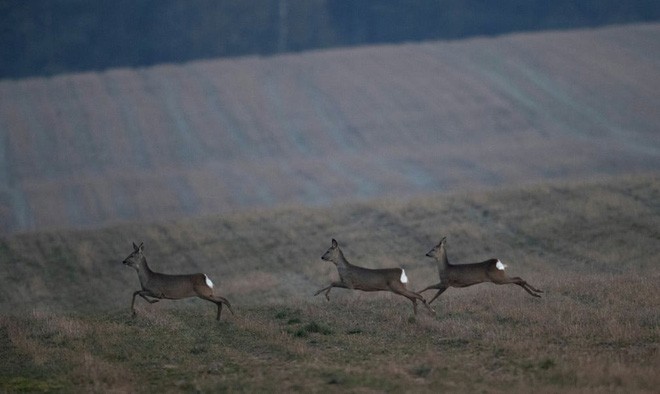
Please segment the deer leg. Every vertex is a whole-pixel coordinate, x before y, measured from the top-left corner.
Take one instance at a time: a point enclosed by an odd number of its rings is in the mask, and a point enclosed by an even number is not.
[[[133,293],[131,305],[131,309],[133,316],[136,316],[136,312],[134,308],[135,298],[138,295],[150,303],[154,303],[160,301],[157,299],[150,299],[146,296],[151,294],[150,293],[144,290],[138,290]]]
[[[140,293],[140,291],[136,291],[133,293],[131,305],[132,316],[134,317],[136,316],[136,312],[134,308],[135,297]]]
[[[524,287],[526,290],[530,290],[534,292],[535,293],[543,293],[543,291],[536,289],[532,286],[525,282]],[[537,296],[539,295],[537,294],[536,294]]]
[[[399,289],[390,288],[393,293],[401,295],[409,299],[413,304],[413,311],[414,315],[417,315],[417,297],[413,296],[409,294],[406,294]],[[426,304],[426,302],[424,299],[424,303]]]
[[[442,283],[438,283],[438,284],[431,285],[418,292],[420,294],[428,290],[433,289],[439,289],[443,287]]]
[[[435,311],[431,308],[428,302],[420,295],[416,293],[412,292],[414,294],[418,295],[422,301],[424,305],[430,314],[435,315]]]
[[[435,311],[430,307],[430,303],[429,303],[423,298],[422,297],[423,304],[431,314],[435,315]]]
[[[425,299],[419,294],[411,291],[407,289],[402,285],[391,285],[391,283],[389,287],[392,292],[403,296],[409,299],[413,302],[413,308],[415,316],[417,312],[417,300],[420,300],[430,313],[435,314],[435,311],[430,307]]]
[[[519,284],[521,287],[531,295],[535,297],[541,298],[539,297],[542,297],[538,294],[532,291],[525,286],[526,285]]]
[[[432,285],[418,292],[420,294],[425,291],[432,289],[437,289],[439,290],[435,295],[428,303],[429,305],[449,287],[449,286],[438,283],[439,284]]]
[[[216,304],[218,308],[216,320],[220,320],[223,304],[227,305],[228,308],[232,314],[233,315],[234,313],[230,303],[229,302],[226,298],[216,295],[212,295],[208,296],[200,296],[200,298],[207,300]]]
[[[223,297],[219,297],[219,298],[228,308],[232,314],[233,316],[234,314],[234,313],[230,303],[227,299]]]
[[[524,280],[519,277],[516,277],[512,278],[507,278],[504,280],[498,281],[492,283],[501,284],[514,284],[518,285],[531,295],[535,297],[539,297],[540,298],[541,296],[529,289],[527,286],[530,286]]]
[[[329,300],[328,294],[333,286],[332,284],[315,292],[314,296],[316,296],[322,292],[326,290],[327,290],[326,294],[325,295],[328,300]]]
[[[409,299],[410,299],[413,304],[413,311],[414,315],[417,315],[417,298],[415,297],[411,297],[404,294],[398,293],[404,296]],[[424,299],[424,303],[427,308],[428,308],[428,305],[426,305],[426,301]]]
[[[321,292],[325,291],[325,296],[328,301],[329,301],[329,293],[333,287],[342,288],[349,288],[342,282],[332,282],[330,285],[317,291],[314,295],[315,296],[321,293]]]
[[[140,296],[148,302],[152,304],[155,303],[159,301],[160,300],[156,298],[152,299],[149,299],[146,294],[139,294]]]
[[[220,296],[214,295],[213,297],[217,302],[220,309],[222,304],[226,305],[232,314],[233,316],[234,314],[234,313],[230,303],[226,298]],[[219,313],[218,315],[218,320],[219,318]]]
[[[526,291],[533,296],[538,297],[540,297],[540,295],[535,293],[543,292],[537,289],[536,289],[521,278],[519,277],[515,277],[511,279],[515,281],[514,283],[515,283],[522,287]]]
[[[214,297],[213,296],[199,295],[198,297],[211,302],[215,303],[217,306],[217,315],[216,320],[220,320],[222,309],[222,302],[218,300],[214,299]]]
[[[217,315],[216,320],[218,320],[219,321],[221,316],[222,308],[223,305],[222,302],[217,302]]]
[[[534,287],[519,277],[510,278],[513,280],[519,280],[523,282],[525,284],[523,285],[529,288],[529,289],[537,293],[543,293],[543,291],[539,289],[534,288]]]
[[[434,287],[440,290],[435,294],[435,296],[427,303],[430,304],[439,296],[446,290],[447,290],[448,286],[443,286],[439,287]]]

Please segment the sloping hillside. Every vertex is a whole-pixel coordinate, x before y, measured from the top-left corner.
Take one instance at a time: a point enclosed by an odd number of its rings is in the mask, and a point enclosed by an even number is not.
[[[541,392],[656,392],[659,382],[660,313],[657,296],[660,204],[660,178],[647,176],[578,184],[554,183],[525,188],[464,194],[443,194],[401,202],[384,201],[319,208],[280,209],[150,225],[126,225],[91,231],[61,231],[0,237],[0,391],[173,392],[263,391],[528,392],[530,387]],[[473,262],[495,256],[508,264],[507,271],[544,290],[542,298],[532,298],[519,287],[483,284],[463,289],[449,289],[434,303],[435,317],[422,312],[413,317],[409,301],[394,295],[333,290],[330,301],[311,295],[337,277],[335,267],[319,258],[336,236],[350,262],[370,267],[405,266],[411,288],[417,290],[438,280],[434,263],[423,255],[446,234],[450,259],[457,263]],[[236,315],[224,312],[221,322],[215,322],[215,306],[202,300],[147,302],[136,300],[137,318],[130,318],[130,294],[140,286],[134,271],[120,262],[132,250],[130,242],[143,240],[151,267],[166,272],[206,272],[216,283],[219,292],[232,302]]]
[[[481,186],[508,185],[552,179],[583,179],[606,175],[654,171],[660,168],[660,78],[660,24],[514,35],[497,38],[335,50],[265,58],[253,57],[53,77],[0,82],[0,232],[103,225],[125,221],[150,221],[291,204],[322,205],[335,202],[376,197],[395,197]]]
[[[286,208],[155,224],[128,224],[97,230],[48,232],[9,236],[0,239],[0,276],[3,280],[0,296],[0,310],[7,312],[19,309],[75,310],[126,309],[132,289],[139,285],[134,271],[120,263],[132,251],[131,242],[144,242],[151,267],[164,272],[206,272],[218,282],[223,292],[239,306],[308,300],[311,294],[336,275],[335,267],[319,258],[334,237],[340,241],[349,260],[369,267],[404,266],[415,289],[437,275],[433,263],[423,255],[443,236],[449,236],[450,258],[458,262],[473,262],[496,255],[533,283],[553,282],[564,276],[595,273],[618,275],[646,272],[657,276],[658,238],[657,218],[660,214],[660,178],[653,177],[616,178],[589,184],[549,184],[520,189],[435,195],[402,202],[383,200],[321,208]]]

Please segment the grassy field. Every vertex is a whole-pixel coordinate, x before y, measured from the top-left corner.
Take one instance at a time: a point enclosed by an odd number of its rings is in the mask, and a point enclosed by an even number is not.
[[[287,208],[196,220],[113,227],[92,231],[46,232],[8,236],[0,239],[0,312],[0,391],[170,392],[187,391],[297,391],[530,392],[655,392],[660,384],[660,309],[658,255],[660,248],[660,176],[600,179],[589,183],[552,183],[515,189],[440,195],[397,202],[382,200],[318,209]],[[484,284],[464,289],[449,289],[433,304],[437,313],[434,317],[422,310],[414,317],[409,301],[394,295],[333,290],[330,301],[311,295],[337,275],[332,265],[319,259],[336,236],[350,262],[369,267],[405,266],[413,290],[437,282],[437,273],[425,253],[444,235],[448,236],[449,259],[466,263],[497,257],[509,265],[509,274],[522,277],[545,292],[543,299],[532,298],[519,287]],[[150,266],[165,273],[203,271],[213,278],[221,294],[231,299],[236,315],[224,312],[221,322],[215,321],[215,305],[198,299],[150,304],[137,299],[138,317],[130,318],[130,294],[140,286],[135,272],[120,263],[131,250],[131,241],[144,241]]]

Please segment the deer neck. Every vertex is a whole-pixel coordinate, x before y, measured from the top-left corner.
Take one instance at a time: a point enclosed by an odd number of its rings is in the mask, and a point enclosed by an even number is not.
[[[147,284],[154,273],[150,268],[147,263],[147,262],[146,258],[142,258],[137,266],[137,270],[138,276],[140,281],[143,286]]]
[[[353,282],[354,276],[351,271],[352,267],[354,267],[352,264],[351,265],[340,250],[338,256],[335,262],[339,277],[341,282],[342,282],[350,288],[353,288]]]
[[[438,258],[437,258],[439,265],[441,265],[443,267],[447,267],[451,265],[448,260],[447,253],[445,248],[444,246],[440,248],[440,254]]]
[[[347,272],[350,268],[352,266],[344,256],[340,249],[335,262],[339,273],[341,277],[345,276],[343,274]]]

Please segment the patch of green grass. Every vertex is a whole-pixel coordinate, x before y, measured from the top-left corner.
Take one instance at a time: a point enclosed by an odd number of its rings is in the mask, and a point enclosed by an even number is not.
[[[324,324],[312,321],[292,331],[293,336],[301,338],[305,338],[309,336],[309,334],[314,334],[329,335],[333,334],[333,330],[328,326]]]
[[[412,368],[411,373],[415,376],[423,378],[425,378],[429,376],[433,370],[433,367],[429,365],[425,364],[420,364],[422,365],[417,365],[416,367]]]
[[[328,326],[324,324],[316,322],[317,321],[312,321],[304,326],[303,328],[306,332],[313,333],[318,333],[324,335],[330,335],[333,333],[332,329]]]
[[[556,364],[556,363],[553,359],[549,358],[547,358],[539,362],[538,367],[543,370],[547,370],[553,368]]]
[[[328,389],[335,389],[348,390],[361,388],[364,389],[382,391],[398,391],[401,389],[399,380],[395,378],[387,376],[378,377],[366,370],[358,371],[351,371],[340,369],[335,369],[328,371],[322,372],[321,376]]]
[[[8,377],[4,377],[0,376],[0,387],[1,391],[10,392],[27,392],[31,393],[38,392],[55,392],[62,391],[66,386],[57,380],[47,380],[20,376]]]
[[[466,339],[462,338],[442,338],[438,339],[438,341],[443,347],[444,348],[464,348],[469,345],[470,341]]]
[[[298,309],[282,308],[275,313],[274,318],[280,320],[287,320],[287,324],[292,324],[299,323],[301,312],[302,311]]]

